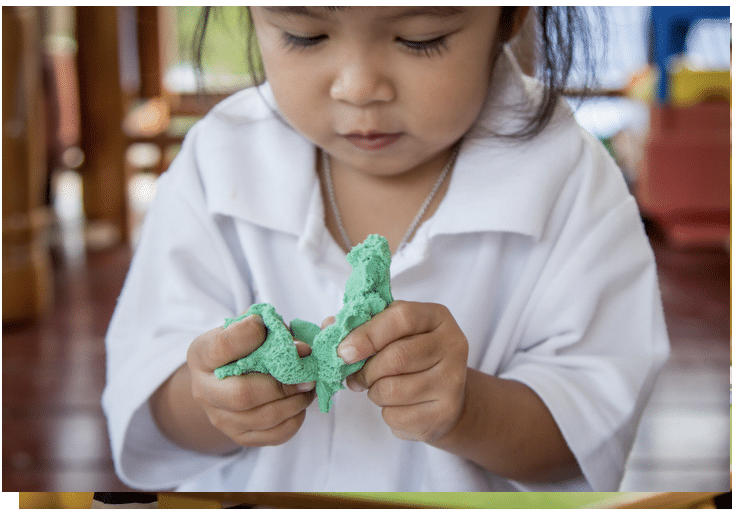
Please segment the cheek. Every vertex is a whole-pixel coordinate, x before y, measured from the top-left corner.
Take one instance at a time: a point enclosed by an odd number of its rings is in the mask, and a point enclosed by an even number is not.
[[[415,85],[412,94],[412,98],[419,98],[414,110],[417,115],[416,120],[417,124],[426,130],[431,130],[442,133],[449,131],[452,136],[458,130],[457,137],[462,136],[473,124],[477,118],[485,101],[488,90],[488,71],[461,64],[451,66],[448,70],[438,76],[431,74],[413,81]]]
[[[307,97],[307,91],[311,89],[311,84],[307,83],[308,75],[303,69],[302,65],[298,65],[281,46],[281,44],[275,31],[266,26],[258,31],[260,52],[267,81],[272,89],[278,107],[283,116],[292,126],[301,131],[300,126],[307,125],[309,114],[306,105],[311,104]]]
[[[293,65],[285,58],[269,55],[269,66],[267,66],[267,58],[263,57],[267,78],[280,111],[289,124],[306,136],[311,138],[309,131],[316,125],[318,117],[312,113],[316,107],[314,98],[309,95],[316,85],[308,81],[310,74],[302,72],[302,67]]]

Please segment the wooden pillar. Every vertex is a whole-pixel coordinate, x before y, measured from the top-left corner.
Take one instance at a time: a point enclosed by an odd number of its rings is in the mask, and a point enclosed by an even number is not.
[[[162,7],[154,6],[137,6],[137,30],[138,56],[140,63],[140,97],[144,99],[156,98],[162,95],[162,75],[163,71],[160,35],[160,20],[159,11]]]
[[[126,146],[126,140],[121,128],[124,108],[124,96],[120,79],[120,63],[117,18],[117,8],[113,6],[78,6],[76,10],[76,22],[78,49],[77,58],[81,123],[81,147],[85,158],[81,170],[83,181],[84,208],[90,227],[102,225],[114,229],[122,242],[128,239],[126,196],[126,181],[124,161]]]
[[[2,6],[2,37],[3,41],[2,90],[2,213],[3,217],[2,248],[3,291],[2,314],[3,323],[32,320],[47,309],[51,302],[53,280],[47,242],[48,216],[45,200],[45,189],[47,176],[44,98],[42,71],[41,38],[37,7],[14,7]]]

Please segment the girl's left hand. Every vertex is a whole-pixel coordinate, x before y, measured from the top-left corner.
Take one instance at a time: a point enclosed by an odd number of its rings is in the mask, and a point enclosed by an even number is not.
[[[338,355],[348,363],[353,363],[371,356],[362,369],[347,379],[347,386],[354,391],[368,390],[368,398],[382,408],[382,417],[391,428],[394,435],[402,439],[429,442],[438,440],[450,431],[458,421],[464,409],[467,368],[468,342],[449,310],[443,305],[427,303],[396,301],[369,321],[351,332],[338,347]]]

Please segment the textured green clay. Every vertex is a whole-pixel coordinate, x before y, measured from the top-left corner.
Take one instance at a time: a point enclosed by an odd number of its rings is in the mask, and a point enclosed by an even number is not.
[[[267,329],[266,340],[260,347],[244,358],[216,369],[215,374],[220,380],[228,376],[256,372],[270,374],[281,383],[292,384],[316,381],[316,391],[321,412],[328,412],[332,404],[331,398],[336,391],[344,388],[343,380],[363,366],[366,360],[347,365],[336,353],[337,346],[352,330],[366,322],[393,302],[390,284],[390,270],[391,256],[386,238],[371,234],[364,242],[353,248],[346,258],[352,267],[352,272],[346,283],[342,310],[337,313],[335,322],[322,330],[317,325],[298,319],[291,320],[290,331],[272,305],[265,303],[253,304],[247,312],[233,319],[226,319],[224,328],[253,314],[261,315]],[[299,358],[293,341],[293,337],[310,345],[312,350],[310,356]]]

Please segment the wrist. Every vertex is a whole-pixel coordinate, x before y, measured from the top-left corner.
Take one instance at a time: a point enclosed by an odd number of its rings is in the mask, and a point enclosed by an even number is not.
[[[536,393],[523,383],[488,375],[469,368],[466,383],[464,410],[455,426],[440,439],[429,444],[473,462],[481,467],[506,478],[529,483],[563,480],[581,475],[577,462],[548,409]]]
[[[194,400],[191,389],[191,374],[187,364],[183,364],[154,392],[150,399],[150,409],[156,425],[162,434],[172,442],[184,448],[211,455],[223,455],[230,454],[241,448],[228,436],[212,425],[207,415],[201,406]]]

